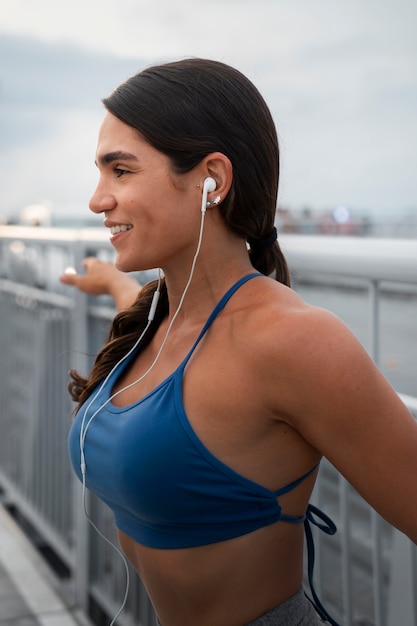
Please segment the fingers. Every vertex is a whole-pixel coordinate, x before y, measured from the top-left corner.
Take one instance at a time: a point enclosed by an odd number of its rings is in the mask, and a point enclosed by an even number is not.
[[[83,266],[86,270],[85,274],[78,274],[76,270],[73,266],[69,266],[65,268],[64,272],[60,277],[60,281],[65,284],[75,286],[81,289],[83,288],[83,283],[88,282],[90,278],[89,273],[96,263],[99,264],[103,263],[94,257],[86,257],[82,263]]]
[[[70,266],[68,266],[64,271],[64,272],[59,278],[60,281],[65,284],[71,285],[75,285],[76,283],[77,277],[77,273],[74,267]]]
[[[95,257],[86,257],[82,262],[83,267],[87,270],[87,272],[92,270],[92,269],[104,266],[106,263]]]
[[[112,286],[119,274],[113,263],[101,261],[95,257],[87,257],[82,261],[82,265],[86,272],[78,274],[74,268],[70,266],[66,268],[63,275],[59,278],[63,284],[75,286],[80,290],[93,295],[111,294],[112,290]]]
[[[79,275],[76,270],[73,266],[68,266],[60,277],[61,282],[72,285],[77,285],[82,275]],[[95,269],[97,270],[99,266],[105,265],[104,263],[98,259],[94,257],[87,257],[82,261],[82,265],[86,270],[85,276],[90,272]]]
[[[118,270],[112,262],[105,262],[95,257],[88,257],[83,260],[82,265],[86,272],[78,274],[73,267],[67,267],[60,279],[62,283],[73,286],[86,293],[92,295],[108,295],[112,297],[118,310],[122,310],[131,306],[136,299],[141,288],[137,281],[132,277]]]

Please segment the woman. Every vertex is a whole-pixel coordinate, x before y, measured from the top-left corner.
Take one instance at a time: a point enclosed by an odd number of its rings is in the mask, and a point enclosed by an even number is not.
[[[325,455],[383,517],[417,541],[417,485],[409,478],[417,474],[417,424],[353,335],[332,314],[306,304],[289,286],[289,273],[278,243],[274,226],[279,170],[278,140],[270,112],[256,88],[237,71],[221,63],[196,58],[149,68],[128,80],[103,101],[107,111],[100,129],[96,160],[101,175],[89,209],[103,215],[116,253],[117,270],[88,259],[86,276],[66,276],[65,281],[87,291],[112,293],[121,310],[87,380],[73,371],[70,389],[79,406],[70,436],[70,455],[79,477],[113,509],[121,547],[142,578],[162,626],[241,626],[245,624],[315,625],[323,622],[302,592],[303,520],[313,518],[308,504],[321,456]],[[161,267],[164,279],[145,286],[130,306],[138,288],[122,273]],[[328,617],[317,603],[321,617]]]

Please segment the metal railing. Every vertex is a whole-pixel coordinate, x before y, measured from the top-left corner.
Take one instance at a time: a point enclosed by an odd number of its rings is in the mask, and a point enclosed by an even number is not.
[[[4,502],[18,511],[36,531],[36,541],[49,546],[66,567],[67,577],[62,579],[61,590],[68,603],[81,608],[98,624],[107,623],[102,616],[114,616],[124,595],[125,573],[119,556],[91,528],[83,513],[80,488],[69,465],[66,440],[73,408],[66,391],[69,369],[73,367],[85,373],[91,368],[92,357],[102,345],[114,312],[112,303],[107,297],[93,298],[62,285],[57,278],[68,264],[81,268],[81,259],[92,254],[111,260],[113,252],[102,230],[27,229],[20,227],[0,227],[0,481]],[[332,539],[316,534],[317,550],[316,583],[326,606],[342,626],[373,624],[377,626],[417,625],[417,558],[415,545],[378,516],[328,462],[323,462],[313,500],[334,519],[339,531]],[[351,298],[359,290],[364,293],[367,304],[368,349],[378,364],[380,359],[381,327],[380,307],[388,290],[407,299],[407,307],[417,305],[417,241],[330,238],[287,235],[281,242],[293,273],[295,289],[302,291],[311,284],[340,289],[342,301],[348,306]],[[127,605],[118,622],[123,626],[154,626],[153,611],[143,586],[132,570]],[[92,518],[103,533],[116,543],[112,517],[108,509],[91,495],[88,504]],[[417,378],[415,390],[412,385],[400,396],[417,417]],[[410,327],[417,333],[417,316],[413,316]]]

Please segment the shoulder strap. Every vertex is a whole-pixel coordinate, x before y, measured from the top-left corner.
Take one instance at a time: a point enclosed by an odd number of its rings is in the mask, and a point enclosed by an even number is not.
[[[184,370],[195,349],[215,319],[230,299],[239,288],[250,279],[265,275],[255,272],[244,276],[231,286],[227,292],[222,297],[215,307],[205,323],[197,338],[189,352],[185,358],[180,369]]]

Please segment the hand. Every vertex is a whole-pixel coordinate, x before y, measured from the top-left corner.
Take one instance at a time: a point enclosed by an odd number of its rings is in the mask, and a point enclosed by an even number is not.
[[[118,270],[112,262],[104,262],[94,257],[88,257],[82,262],[83,266],[86,270],[85,274],[79,274],[72,268],[67,268],[62,276],[60,276],[60,281],[65,284],[77,287],[81,291],[93,295],[102,295],[104,294],[112,296],[118,309],[121,310],[129,307],[135,300],[141,288],[135,279],[128,275]]]

